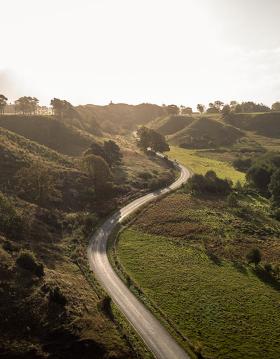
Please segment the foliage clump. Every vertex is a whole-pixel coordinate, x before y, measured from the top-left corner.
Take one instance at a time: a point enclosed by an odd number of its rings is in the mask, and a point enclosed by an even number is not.
[[[24,269],[29,271],[34,274],[38,277],[40,277],[44,276],[44,269],[43,264],[38,262],[35,257],[33,252],[29,250],[22,250],[19,254],[16,260],[16,264],[20,267]]]
[[[147,151],[147,149],[150,149],[156,152],[165,152],[170,150],[169,146],[166,141],[164,136],[157,132],[153,130],[143,126],[137,130],[137,135],[139,139],[138,140],[138,147],[144,151]]]
[[[16,238],[20,237],[23,229],[23,223],[22,219],[20,215],[15,208],[10,200],[0,192],[0,232],[1,232],[6,235],[11,237]]]
[[[258,266],[261,261],[262,257],[261,251],[257,248],[254,248],[250,250],[246,256],[246,258],[249,264],[255,264],[253,265]]]
[[[218,177],[214,171],[208,171],[205,175],[197,174],[193,175],[188,181],[185,187],[185,189],[189,191],[194,194],[202,194],[223,195],[228,195],[232,190],[232,182],[227,179],[222,179]]]

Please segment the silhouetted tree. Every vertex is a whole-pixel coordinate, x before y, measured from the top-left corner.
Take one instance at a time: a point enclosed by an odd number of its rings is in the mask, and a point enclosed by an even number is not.
[[[278,169],[272,174],[269,186],[269,190],[271,194],[273,203],[275,206],[280,207],[280,169]]]
[[[272,104],[272,111],[280,111],[280,102],[276,102]]]
[[[268,193],[268,188],[274,169],[271,163],[267,161],[268,162],[262,162],[260,161],[255,163],[251,166],[247,172],[246,177],[249,183],[250,183],[263,194],[267,195]]]
[[[50,103],[50,104],[53,108],[54,114],[56,116],[61,120],[67,115],[72,117],[73,113],[76,113],[72,104],[69,102],[65,100],[61,100],[57,98],[53,98]]]
[[[221,111],[224,116],[227,116],[231,111],[231,109],[229,105],[227,104],[225,105],[224,105]]]
[[[205,110],[205,106],[202,104],[198,104],[197,107],[197,109],[200,113],[201,115]]]
[[[181,107],[181,114],[186,115],[191,115],[192,113],[193,112],[191,107],[183,107],[185,106]]]
[[[100,195],[100,192],[106,189],[111,186],[109,185],[112,181],[112,174],[110,169],[107,163],[102,157],[94,155],[88,155],[84,157],[83,162],[86,170],[91,179],[92,179],[97,195]]]
[[[165,107],[166,110],[168,114],[173,115],[175,115],[179,113],[179,107],[173,104],[171,105],[169,105]]]
[[[253,263],[256,267],[261,262],[262,256],[260,250],[258,248],[254,248],[249,251],[249,252],[246,256],[247,260],[249,264]]]
[[[161,152],[165,152],[170,150],[169,146],[166,141],[163,135],[162,135],[151,129],[147,128],[143,126],[143,127],[139,128],[137,132],[139,138],[138,145],[141,149],[145,151],[150,147],[152,150]]]
[[[20,112],[23,114],[35,114],[39,101],[36,97],[24,96],[25,97],[20,97],[19,99],[15,101],[15,108],[16,112]]]
[[[104,149],[105,159],[111,168],[113,165],[117,165],[121,163],[122,159],[122,154],[120,150],[120,147],[114,141],[110,140],[104,142]]]
[[[0,114],[4,114],[5,107],[7,104],[7,100],[8,100],[4,95],[0,94]]]
[[[262,112],[269,112],[270,110],[271,109],[267,106],[261,103],[262,104],[258,104],[251,101],[247,101],[249,102],[242,102],[241,104],[237,104],[234,109],[234,112],[239,113],[245,113]]]

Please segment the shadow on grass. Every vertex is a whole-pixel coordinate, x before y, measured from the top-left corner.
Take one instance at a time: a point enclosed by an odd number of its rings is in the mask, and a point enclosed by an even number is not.
[[[215,265],[222,266],[222,260],[216,255],[211,251],[210,250],[206,248],[206,253],[208,257]]]
[[[257,267],[252,270],[252,271],[262,282],[270,286],[274,289],[280,291],[280,282],[276,279],[274,278],[272,274],[266,271],[262,268],[261,267]]]
[[[234,261],[233,263],[233,267],[239,272],[242,274],[247,275],[248,277],[248,273],[246,267],[241,263],[237,261]]]

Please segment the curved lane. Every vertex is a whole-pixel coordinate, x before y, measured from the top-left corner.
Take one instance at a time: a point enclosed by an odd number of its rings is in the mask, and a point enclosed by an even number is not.
[[[93,235],[88,246],[88,257],[90,266],[97,278],[110,296],[145,342],[156,358],[165,359],[190,359],[190,358],[159,321],[132,293],[114,271],[107,257],[107,244],[108,238],[115,226],[119,223],[126,217],[131,214],[141,206],[161,195],[169,192],[180,187],[191,175],[189,170],[176,162],[173,163],[180,169],[180,177],[171,185],[161,190],[155,191],[135,200],[121,209],[110,217]]]

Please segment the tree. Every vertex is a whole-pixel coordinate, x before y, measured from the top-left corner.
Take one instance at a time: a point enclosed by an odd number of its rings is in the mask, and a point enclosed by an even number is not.
[[[166,141],[164,136],[151,129],[150,129],[143,126],[142,127],[138,129],[137,134],[139,138],[138,145],[141,149],[145,151],[149,148],[157,152],[165,152],[170,150],[169,146]]]
[[[205,106],[202,104],[198,104],[197,107],[197,109],[200,113],[201,115],[205,110]]]
[[[280,207],[280,169],[278,169],[272,174],[271,179],[269,186],[269,190],[271,194],[273,203],[275,206]]]
[[[280,113],[280,102],[279,101],[272,104],[272,111],[279,111]]]
[[[195,174],[189,179],[186,185],[186,189],[191,191],[194,194],[205,194],[224,195],[228,195],[232,190],[232,184],[229,180],[225,179],[218,178],[214,171],[208,171],[205,175]]]
[[[175,115],[179,113],[179,107],[173,104],[171,105],[169,105],[165,107],[166,110],[169,115]]]
[[[267,194],[268,192],[268,188],[271,178],[272,175],[274,171],[273,165],[268,161],[257,161],[251,166],[247,172],[246,177],[249,183],[250,183],[263,194]]]
[[[223,108],[224,103],[222,101],[216,100],[214,103],[214,107],[217,108],[217,109],[220,113],[222,106]]]
[[[214,103],[209,103],[208,107],[209,106],[207,110],[205,111],[208,113],[216,113],[220,112],[218,110],[214,105]]]
[[[50,104],[53,108],[54,114],[56,116],[61,120],[67,115],[73,117],[74,114],[76,114],[76,112],[72,104],[69,102],[65,100],[61,100],[57,98],[53,98],[50,103]]]
[[[230,100],[230,105],[231,109],[234,109],[238,103],[237,101],[233,100],[231,102]]]
[[[24,96],[25,97],[20,97],[19,99],[15,101],[15,108],[16,112],[20,112],[23,114],[35,114],[39,101],[36,97]]]
[[[21,250],[16,260],[16,264],[20,267],[24,269],[29,271],[39,277],[45,276],[44,275],[44,268],[42,263],[37,262],[37,261],[32,251],[26,250]]]
[[[183,107],[185,106],[181,107],[181,114],[186,115],[191,115],[193,112],[191,107]]]
[[[38,162],[34,162],[27,167],[24,167],[19,170],[16,175],[18,194],[29,200],[33,201],[42,205],[46,205],[50,202],[59,202],[61,199],[61,192],[58,188],[60,184],[48,167]]]
[[[245,113],[262,112],[269,112],[270,110],[271,109],[267,106],[261,103],[260,104],[252,102],[253,101],[249,101],[247,102],[243,102],[240,104],[236,104],[234,107],[234,112],[239,113]]]
[[[4,95],[0,94],[0,113],[1,115],[4,114],[5,107],[7,104],[7,100],[8,100]]]
[[[262,256],[260,250],[258,248],[254,248],[250,250],[246,256],[246,258],[249,264],[253,263],[256,267],[261,262]]]
[[[120,150],[120,147],[114,141],[110,140],[104,142],[104,151],[105,159],[111,168],[113,165],[117,165],[121,163],[122,159],[122,154]]]
[[[111,187],[110,184],[112,181],[112,174],[110,169],[107,163],[102,157],[94,155],[88,155],[84,157],[83,161],[85,169],[92,180],[97,193],[97,194],[101,192],[106,189],[108,189]]]
[[[229,114],[231,111],[231,109],[229,105],[227,104],[225,105],[224,105],[221,111],[224,116],[230,115]]]

